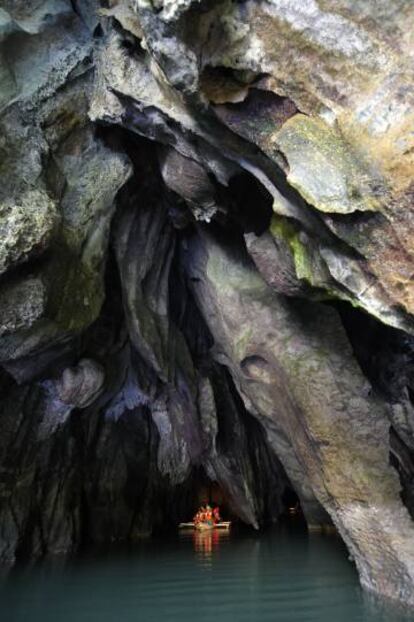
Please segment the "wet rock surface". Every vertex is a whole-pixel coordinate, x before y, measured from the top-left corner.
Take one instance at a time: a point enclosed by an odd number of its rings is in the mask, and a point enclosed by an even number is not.
[[[273,0],[230,2],[114,0],[110,2],[53,0],[14,2],[0,1],[0,428],[0,558],[7,561],[54,552],[72,552],[91,541],[133,540],[187,520],[205,490],[219,490],[228,514],[256,528],[277,521],[286,509],[285,490],[295,490],[309,528],[334,524],[348,546],[365,588],[414,605],[414,353],[412,172],[413,74],[412,3]]]

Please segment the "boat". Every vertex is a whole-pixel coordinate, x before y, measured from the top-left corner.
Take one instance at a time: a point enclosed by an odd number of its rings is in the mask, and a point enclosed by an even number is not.
[[[216,529],[225,530],[229,530],[231,526],[231,521],[224,521],[216,523],[206,522],[203,521],[198,523],[190,522],[184,522],[179,524],[179,529],[195,529],[201,531],[206,531]]]

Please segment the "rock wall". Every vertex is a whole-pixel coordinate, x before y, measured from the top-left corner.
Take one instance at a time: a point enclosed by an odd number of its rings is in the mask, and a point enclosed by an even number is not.
[[[254,528],[279,519],[286,487],[295,488],[309,528],[334,523],[354,557],[363,587],[414,605],[414,418],[413,141],[413,6],[411,1],[291,0],[106,0],[34,0],[22,2],[0,1],[0,233],[0,557],[4,560],[74,550],[91,541],[133,540],[188,517],[203,481],[216,482],[225,496],[229,510]]]

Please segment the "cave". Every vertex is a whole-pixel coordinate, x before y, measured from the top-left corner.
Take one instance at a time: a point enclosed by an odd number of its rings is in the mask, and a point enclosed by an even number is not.
[[[27,1],[3,2],[0,9],[0,173],[0,567],[19,568],[34,560],[78,559],[108,547],[110,560],[117,559],[115,549],[142,553],[149,579],[158,553],[169,567],[169,553],[193,540],[198,578],[220,555],[252,573],[240,591],[246,600],[250,584],[267,604],[271,576],[275,556],[288,570],[309,563],[319,585],[328,585],[330,554],[352,605],[345,617],[373,615],[361,594],[348,586],[358,579],[365,593],[409,609],[414,607],[414,343],[413,186],[411,46],[408,29],[413,7],[405,0],[392,10],[371,0],[365,3],[284,1],[200,2],[195,0]],[[220,506],[221,522],[209,516],[192,523],[199,507]],[[383,620],[404,620],[395,611]],[[177,537],[185,526],[191,540]],[[304,577],[293,571],[292,586]]]

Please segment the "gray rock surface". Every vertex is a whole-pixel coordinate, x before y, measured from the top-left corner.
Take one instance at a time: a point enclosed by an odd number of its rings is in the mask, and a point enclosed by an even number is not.
[[[89,359],[81,359],[76,367],[72,368],[66,368],[56,383],[56,390],[59,400],[66,404],[70,405],[77,408],[84,408],[94,402],[102,392],[105,380],[104,369],[94,361]]]

